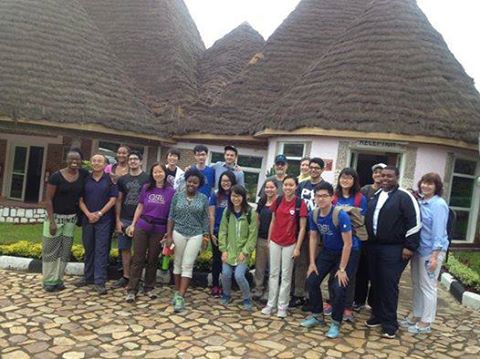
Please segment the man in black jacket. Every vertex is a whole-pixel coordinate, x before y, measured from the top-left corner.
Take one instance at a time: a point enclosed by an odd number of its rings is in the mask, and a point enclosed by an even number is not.
[[[369,202],[366,218],[366,225],[369,236],[369,248],[368,255],[371,278],[374,294],[371,317],[366,322],[367,327],[382,327],[382,336],[386,338],[394,338],[398,327],[396,311],[397,312],[400,277],[412,255],[419,245],[421,223],[419,205],[411,194],[398,186],[399,171],[396,167],[388,166],[382,170],[382,191],[378,192]]]

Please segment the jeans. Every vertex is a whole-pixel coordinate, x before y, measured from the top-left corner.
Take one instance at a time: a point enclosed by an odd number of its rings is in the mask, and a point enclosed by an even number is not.
[[[104,285],[107,280],[107,269],[110,243],[111,239],[112,220],[108,220],[100,221],[96,223],[92,224],[85,219],[82,228],[82,239],[85,250],[84,269],[84,274],[86,282],[92,282],[98,285]]]
[[[363,305],[368,302],[369,305],[372,306],[374,293],[372,287],[369,288],[370,280],[368,260],[368,242],[363,242],[360,254],[360,258],[356,276],[355,287],[354,301],[358,304]]]
[[[349,284],[347,288],[345,302],[345,309],[352,309],[353,305],[355,291],[356,283],[356,277],[358,268],[358,264],[359,260],[357,260],[357,264],[353,271],[349,277]],[[334,299],[333,282],[337,280],[335,276],[337,270],[333,270],[330,274],[328,282],[329,296],[330,302],[333,302]],[[359,250],[353,250],[352,248],[352,253],[355,251],[360,259],[361,254]]]
[[[218,287],[220,286],[219,281],[220,274],[222,271],[222,263],[221,256],[222,254],[218,246],[212,242],[211,244],[212,250],[212,286],[214,287]],[[213,234],[218,238],[218,232],[217,232]]]
[[[222,284],[223,292],[225,296],[231,297],[232,276],[234,275],[236,282],[241,290],[243,299],[250,299],[250,287],[247,279],[246,278],[246,272],[248,271],[248,267],[245,263],[241,263],[236,266],[229,265],[228,263],[223,263],[222,270]]]
[[[369,244],[369,249],[368,253],[369,259],[369,268],[371,276],[372,287],[374,291],[374,296],[372,304],[372,314],[374,318],[380,322],[384,331],[391,334],[398,330],[397,313],[399,290],[399,281],[408,261],[402,259],[403,244]]]
[[[324,279],[330,272],[338,270],[341,258],[341,252],[336,252],[322,249],[316,259],[316,263],[318,274],[314,272],[309,275],[307,279],[307,287],[309,291],[310,301],[313,314],[321,314],[323,311],[323,301],[320,286]],[[332,302],[332,319],[340,323],[343,318],[343,314],[345,306],[346,293],[348,286],[346,287],[341,286],[336,277],[332,284],[333,299]],[[351,251],[348,263],[345,270],[349,279],[351,277],[355,267],[357,266],[359,255],[358,251]]]

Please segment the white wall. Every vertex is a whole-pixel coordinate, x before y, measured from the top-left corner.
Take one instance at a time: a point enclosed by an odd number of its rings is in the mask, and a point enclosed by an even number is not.
[[[414,175],[414,188],[416,188],[416,185],[423,175],[427,173],[432,172],[438,173],[443,180],[445,175],[445,171],[447,158],[447,149],[437,146],[424,145],[420,145],[417,150],[417,154],[416,165]]]

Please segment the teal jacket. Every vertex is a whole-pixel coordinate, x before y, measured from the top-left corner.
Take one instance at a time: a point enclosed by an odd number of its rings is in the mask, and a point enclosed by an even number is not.
[[[258,231],[257,218],[257,212],[250,208],[250,222],[248,224],[247,215],[243,214],[237,219],[234,213],[230,213],[228,221],[227,216],[228,210],[225,210],[223,213],[218,235],[219,244],[219,248],[222,253],[227,251],[228,255],[227,263],[233,266],[239,265],[237,258],[241,252],[247,257],[251,255],[256,245]]]

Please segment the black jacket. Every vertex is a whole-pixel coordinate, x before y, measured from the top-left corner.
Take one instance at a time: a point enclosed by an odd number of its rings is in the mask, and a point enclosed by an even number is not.
[[[379,212],[376,235],[374,234],[373,225],[374,214],[381,190],[369,201],[366,219],[366,225],[369,237],[368,242],[382,244],[401,244],[414,252],[419,246],[421,225],[420,210],[418,204],[414,197],[404,189],[398,187],[389,192],[388,198]]]

